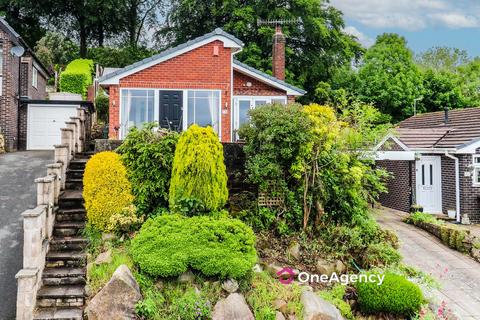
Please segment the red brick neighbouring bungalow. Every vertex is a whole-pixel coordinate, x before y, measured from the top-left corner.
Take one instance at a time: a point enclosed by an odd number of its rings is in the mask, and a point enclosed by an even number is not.
[[[302,90],[289,85],[280,79],[276,79],[250,67],[233,60],[234,54],[242,49],[243,43],[237,47],[225,45],[224,41],[218,39],[218,35],[235,38],[218,29],[209,35],[215,38],[211,41],[156,64],[148,66],[133,73],[127,73],[115,83],[108,82],[109,74],[99,79],[100,85],[107,89],[110,98],[109,113],[109,137],[113,139],[119,138],[120,116],[121,105],[120,96],[120,89],[124,88],[159,89],[177,89],[181,90],[190,89],[221,90],[220,115],[220,130],[222,142],[230,142],[232,138],[232,121],[234,116],[232,106],[234,101],[232,96],[243,96],[284,97],[289,102],[295,101],[295,97],[304,94]],[[283,50],[286,42],[282,42],[282,48],[276,48],[277,55],[284,60],[284,54],[277,52]],[[282,62],[276,64],[277,72],[282,74]],[[208,40],[208,35],[198,38],[202,41]],[[274,41],[274,46],[279,42]]]

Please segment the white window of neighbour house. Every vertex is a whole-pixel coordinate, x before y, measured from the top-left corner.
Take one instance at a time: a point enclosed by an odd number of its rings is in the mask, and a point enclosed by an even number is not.
[[[473,168],[473,176],[472,174],[473,181],[473,185],[476,186],[480,186],[480,155],[473,155],[473,160],[472,164]]]
[[[39,87],[38,86],[38,72],[37,68],[33,66],[32,69],[32,86],[35,88]]]

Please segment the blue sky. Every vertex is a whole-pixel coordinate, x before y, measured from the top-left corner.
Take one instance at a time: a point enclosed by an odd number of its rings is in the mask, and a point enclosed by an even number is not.
[[[454,47],[466,50],[470,56],[480,56],[480,0],[330,0],[330,4],[339,9],[343,12],[346,23],[345,31],[356,36],[363,45],[367,47],[373,44],[377,35],[386,32],[394,32],[402,35],[407,39],[409,46],[414,52],[418,53],[435,46],[443,46]]]

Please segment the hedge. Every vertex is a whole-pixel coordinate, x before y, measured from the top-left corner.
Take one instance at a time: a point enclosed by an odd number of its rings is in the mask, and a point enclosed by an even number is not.
[[[92,76],[94,64],[93,65],[93,60],[85,59],[76,59],[69,63],[64,71],[60,74],[60,90],[63,92],[67,92],[81,94],[85,98],[87,94],[88,88],[92,83]]]

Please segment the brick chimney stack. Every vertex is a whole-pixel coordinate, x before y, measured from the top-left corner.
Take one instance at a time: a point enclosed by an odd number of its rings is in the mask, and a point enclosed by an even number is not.
[[[272,68],[273,76],[280,80],[285,80],[285,44],[286,40],[285,36],[282,32],[282,29],[280,25],[277,25],[275,33],[273,37],[272,63]]]

